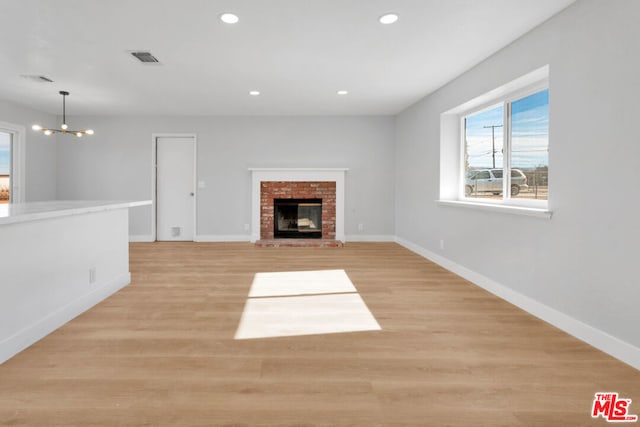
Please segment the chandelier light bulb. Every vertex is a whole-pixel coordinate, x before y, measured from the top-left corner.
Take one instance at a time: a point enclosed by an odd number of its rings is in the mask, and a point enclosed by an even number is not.
[[[39,124],[34,124],[32,127],[32,128],[34,131],[38,131],[42,130],[42,126],[38,125]]]
[[[53,132],[50,130],[48,129],[44,131],[44,134],[48,136],[52,134]]]
[[[91,129],[89,129],[84,132],[89,135],[93,135],[94,133],[95,132]]]
[[[83,136],[82,132],[76,132],[76,136],[80,138],[81,137]]]
[[[61,129],[66,130],[67,130],[68,127],[66,123],[64,123],[61,125]]]

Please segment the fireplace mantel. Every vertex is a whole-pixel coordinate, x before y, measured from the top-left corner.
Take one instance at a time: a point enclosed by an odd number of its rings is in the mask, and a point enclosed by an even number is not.
[[[252,176],[252,192],[251,235],[251,241],[256,243],[260,238],[260,195],[261,183],[264,181],[279,181],[286,182],[307,181],[336,182],[336,235],[335,239],[344,242],[345,238],[344,227],[344,208],[345,186],[345,175],[348,170],[347,168],[248,168]]]

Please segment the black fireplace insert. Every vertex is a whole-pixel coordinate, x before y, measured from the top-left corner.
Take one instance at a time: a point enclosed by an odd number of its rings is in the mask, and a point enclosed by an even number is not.
[[[274,199],[274,238],[301,238],[308,239],[313,238],[322,239],[322,199]]]

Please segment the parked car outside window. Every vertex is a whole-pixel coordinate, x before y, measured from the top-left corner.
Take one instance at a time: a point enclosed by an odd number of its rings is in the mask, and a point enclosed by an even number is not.
[[[491,193],[495,195],[501,194],[503,189],[503,169],[487,169],[485,170],[477,170],[468,172],[465,184],[465,196],[468,197],[473,194],[486,193]],[[511,196],[519,195],[520,191],[528,189],[527,178],[523,172],[519,169],[511,169]]]

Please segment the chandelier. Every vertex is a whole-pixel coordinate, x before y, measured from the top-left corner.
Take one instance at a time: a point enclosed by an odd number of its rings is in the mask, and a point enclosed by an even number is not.
[[[31,127],[35,131],[42,131],[46,135],[51,135],[56,133],[71,134],[81,138],[84,135],[93,135],[94,133],[93,129],[81,130],[72,130],[68,129],[68,125],[66,123],[66,97],[70,93],[66,91],[60,91],[59,94],[63,96],[63,119],[61,124],[60,129],[56,129],[46,128],[40,125],[35,124]]]

